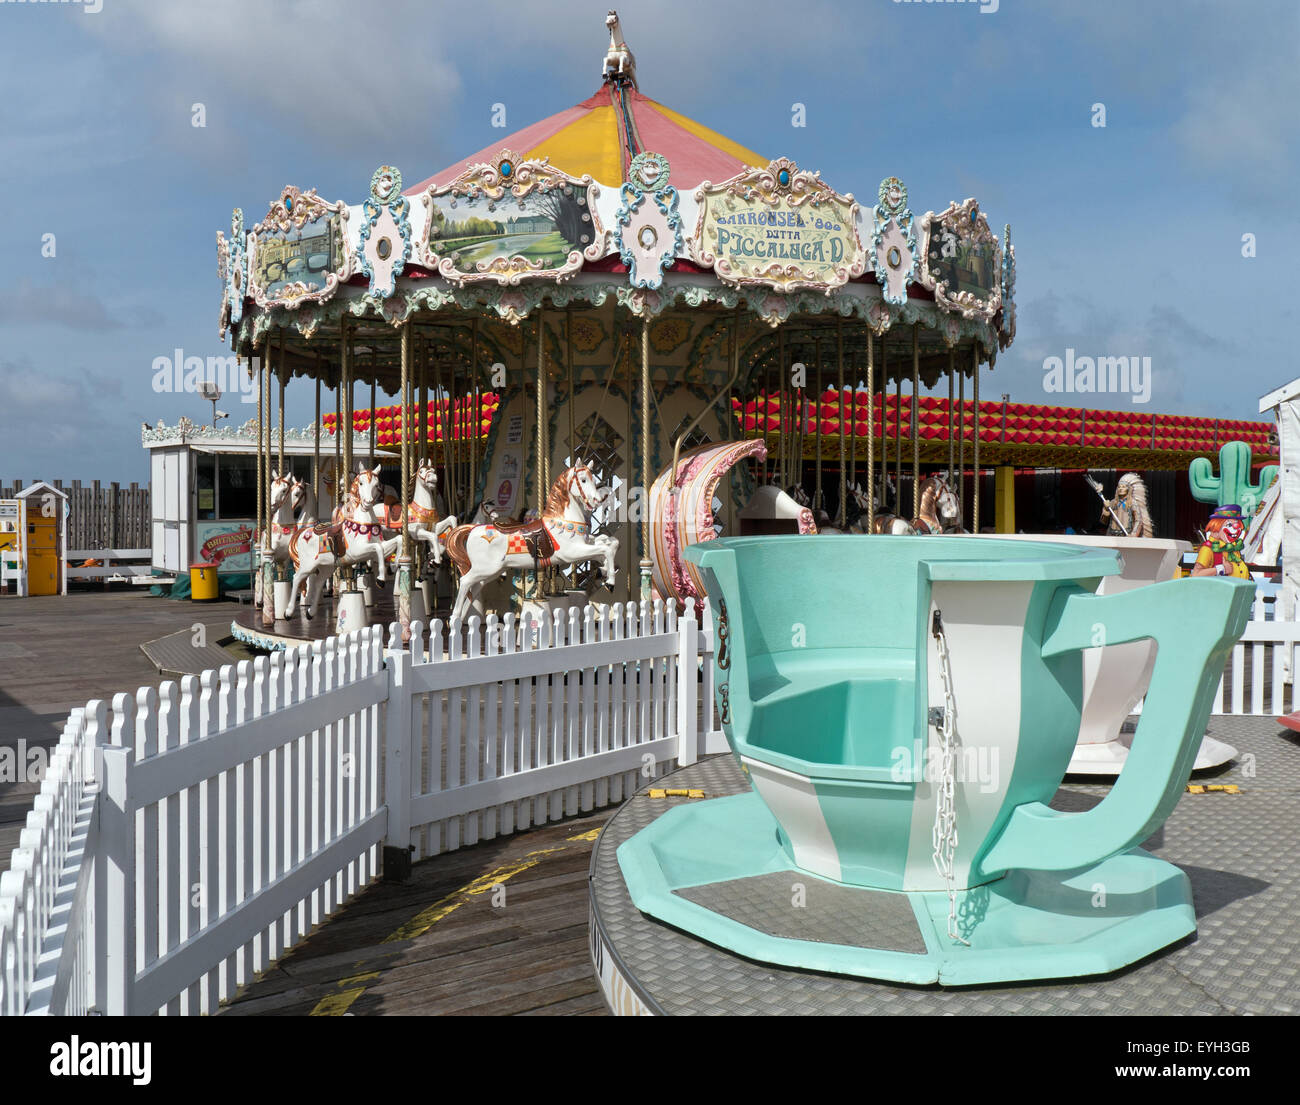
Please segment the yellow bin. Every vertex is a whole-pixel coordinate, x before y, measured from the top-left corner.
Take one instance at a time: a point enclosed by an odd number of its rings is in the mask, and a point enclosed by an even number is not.
[[[191,595],[192,601],[216,601],[219,596],[217,562],[208,563],[193,563],[190,567]]]

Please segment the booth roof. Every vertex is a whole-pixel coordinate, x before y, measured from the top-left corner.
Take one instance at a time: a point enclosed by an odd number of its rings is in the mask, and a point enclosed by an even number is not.
[[[646,96],[634,88],[608,84],[581,103],[507,136],[406,190],[408,196],[419,194],[432,185],[442,187],[476,163],[494,164],[504,148],[524,159],[548,157],[551,165],[577,178],[587,174],[607,186],[624,183],[632,155],[643,150],[663,155],[669,162],[670,184],[681,190],[695,187],[706,179],[716,183],[734,176],[746,166],[766,166],[770,160]],[[632,122],[630,139],[623,111],[624,102]]]

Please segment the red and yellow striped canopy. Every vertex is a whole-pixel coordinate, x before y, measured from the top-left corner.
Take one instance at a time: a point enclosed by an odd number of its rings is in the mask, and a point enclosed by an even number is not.
[[[736,175],[745,166],[766,166],[770,160],[640,93],[635,87],[610,83],[583,102],[505,137],[406,190],[407,195],[419,194],[431,185],[444,186],[474,163],[494,163],[504,148],[525,159],[548,157],[551,165],[577,178],[587,174],[607,186],[624,183],[632,156],[647,150],[667,157],[670,168],[670,183],[679,189],[695,188],[702,180],[721,181]]]

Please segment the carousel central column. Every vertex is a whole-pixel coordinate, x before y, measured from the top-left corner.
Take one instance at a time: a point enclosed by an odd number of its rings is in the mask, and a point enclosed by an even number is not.
[[[650,352],[649,320],[646,316],[642,321],[641,364],[641,509],[642,513],[641,526],[640,596],[643,601],[649,600],[651,596],[650,526],[648,501],[649,489],[651,485],[650,396],[651,381],[649,356]]]
[[[409,510],[410,450],[413,435],[411,421],[412,408],[411,391],[411,324],[409,319],[403,323],[401,334],[401,396],[402,418],[401,457],[401,494],[402,512],[401,547],[397,583],[398,614],[404,643],[410,642],[412,613],[411,606],[411,577],[412,555],[410,527],[406,524]]]

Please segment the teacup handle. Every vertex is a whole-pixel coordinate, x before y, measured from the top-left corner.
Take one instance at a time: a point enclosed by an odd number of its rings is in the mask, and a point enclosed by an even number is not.
[[[748,659],[746,654],[744,618],[739,600],[740,588],[735,552],[728,548],[719,548],[710,544],[707,548],[692,546],[692,558],[702,569],[712,573],[717,593],[713,608],[715,690],[724,727],[729,731],[747,735],[753,708],[748,679]],[[736,597],[729,607],[724,596],[728,594]]]
[[[1166,820],[1180,797],[1195,760],[1227,654],[1246,628],[1255,591],[1254,582],[1206,577],[1163,582],[1104,597],[1077,591],[1058,594],[1048,615],[1043,655],[1048,657],[1095,646],[1099,626],[1108,645],[1153,637],[1157,645],[1155,666],[1129,756],[1109,794],[1093,809],[1080,813],[1062,813],[1036,801],[1018,807],[977,866],[986,877],[1009,869],[1070,870],[1089,867],[1139,844]]]

